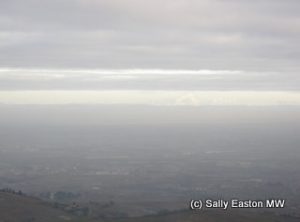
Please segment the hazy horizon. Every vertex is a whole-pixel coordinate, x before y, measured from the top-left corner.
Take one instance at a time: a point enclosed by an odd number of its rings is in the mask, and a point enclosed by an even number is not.
[[[299,221],[300,213],[300,148],[300,0],[91,0],[0,0],[0,221],[19,222],[64,222],[93,221],[140,222],[148,221],[171,222],[221,221],[294,222]],[[260,208],[249,203],[268,202],[281,200],[285,205],[264,205]],[[235,198],[239,200],[239,206],[223,207]],[[215,205],[206,205],[207,200]]]

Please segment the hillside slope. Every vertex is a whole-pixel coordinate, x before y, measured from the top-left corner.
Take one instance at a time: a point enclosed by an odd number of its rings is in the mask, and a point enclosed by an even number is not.
[[[21,195],[14,194],[12,193],[0,192],[0,222],[52,222],[73,221],[77,221],[74,216],[62,210],[54,208],[49,204],[42,201],[34,198]]]
[[[208,210],[210,211],[184,211],[172,213],[168,213],[164,215],[150,216],[139,218],[135,218],[120,220],[120,222],[255,222],[299,222],[299,218],[290,217],[282,216],[277,216],[273,214],[269,213],[262,213],[260,214],[240,212],[226,211]]]
[[[139,222],[254,222],[298,222],[299,218],[283,216],[279,216],[269,213],[256,214],[252,212],[226,211],[219,210],[193,211],[188,210],[166,213],[157,215],[133,218],[115,219],[108,219],[100,218],[92,220],[91,218],[85,217],[79,217],[66,211],[61,208],[54,207],[53,204],[48,203],[35,198],[14,193],[0,192],[0,222],[62,222],[66,221],[75,222]]]

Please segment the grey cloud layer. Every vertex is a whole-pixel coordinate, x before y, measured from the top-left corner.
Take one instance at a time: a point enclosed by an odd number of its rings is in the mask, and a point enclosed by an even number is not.
[[[23,67],[74,68],[78,67],[99,68],[146,68],[183,69],[223,69],[289,71],[299,70],[298,62],[300,58],[299,46],[300,32],[300,2],[296,0],[256,0],[252,1],[238,0],[167,0],[163,1],[153,0],[43,0],[1,0],[0,5],[0,67]]]
[[[0,90],[32,90],[30,89],[44,90],[118,90],[122,89],[127,90],[272,90],[300,90],[300,76],[296,73],[286,73],[284,74],[276,72],[256,72],[242,71],[220,70],[183,70],[135,69],[110,69],[108,70],[102,69],[21,69],[2,68],[0,71]]]

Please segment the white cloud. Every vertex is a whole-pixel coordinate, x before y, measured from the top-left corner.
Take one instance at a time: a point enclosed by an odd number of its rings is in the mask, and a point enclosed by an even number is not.
[[[299,90],[300,84],[300,76],[296,73],[264,72],[260,72],[236,70],[209,70],[205,69],[201,70],[167,69],[39,69],[17,68],[0,68],[0,90],[4,90],[8,89],[13,90],[31,90],[33,89],[44,90],[123,90],[129,89],[131,90]]]
[[[218,106],[238,106],[242,105],[246,106],[295,105],[300,106],[300,92],[272,91],[266,91],[262,92],[252,91],[188,91],[161,91],[127,90],[91,91],[47,91],[43,90],[41,91],[0,91],[0,103],[9,104],[104,104],[109,105],[113,104],[146,105],[171,106],[205,106],[209,105]]]

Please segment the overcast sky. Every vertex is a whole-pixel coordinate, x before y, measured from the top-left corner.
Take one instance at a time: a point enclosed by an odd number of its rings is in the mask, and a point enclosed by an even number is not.
[[[300,34],[300,2],[295,0],[196,0],[58,0],[0,0],[0,31],[1,66],[56,67],[136,68],[225,69],[298,69],[298,62],[300,58],[299,44]]]
[[[300,0],[150,0],[0,0],[0,90],[54,90],[75,90],[79,89],[92,90],[110,89],[115,90],[125,89],[138,90],[261,90],[298,91],[300,86],[300,64]]]

